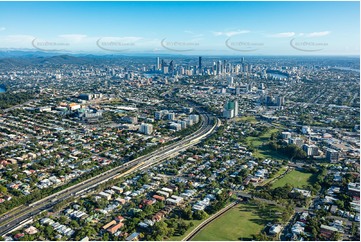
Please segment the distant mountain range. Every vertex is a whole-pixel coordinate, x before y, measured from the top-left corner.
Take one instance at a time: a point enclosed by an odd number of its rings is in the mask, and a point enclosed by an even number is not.
[[[15,65],[44,64],[56,64],[54,65],[63,64],[93,64],[101,60],[106,62],[106,60],[122,59],[131,57],[136,58],[149,57],[149,58],[158,56],[163,57],[182,57],[182,55],[168,54],[147,53],[115,54],[92,54],[84,53],[86,54],[72,53],[48,52],[39,51],[23,50],[0,50],[0,64]]]
[[[184,55],[178,54],[156,53],[134,53],[110,54],[106,54],[72,53],[50,52],[41,51],[25,50],[4,50],[0,49],[0,64],[3,65],[15,66],[30,65],[34,64],[38,65],[47,64],[53,65],[72,64],[78,64],[82,65],[87,64],[98,64],[100,59],[104,65],[105,64],[112,63],[112,64],[119,63],[129,58],[145,58],[149,59],[158,57],[163,58],[191,58],[191,60],[198,57],[198,55]]]
[[[29,53],[26,55],[21,55],[21,53],[17,53],[13,54],[9,55],[2,55],[0,57],[0,64],[15,65],[19,66],[23,65],[38,64],[52,64],[56,65],[61,64],[89,64],[94,63],[99,60],[99,57],[91,56],[83,57],[79,57],[68,55],[56,55],[52,54],[47,56],[38,55],[38,53]]]
[[[108,53],[99,53],[95,54],[87,53],[80,53],[58,52],[54,52],[27,50],[22,50],[4,49],[0,49],[0,58],[19,57],[46,57],[62,55],[74,56],[78,57],[82,56],[91,57],[114,57],[116,58],[126,56],[185,56],[180,54],[158,53],[137,52],[131,53]]]
[[[192,60],[199,55],[184,55],[178,54],[156,53],[140,53],[108,54],[98,53],[100,54],[78,53],[67,53],[26,50],[0,49],[0,65],[19,66],[37,64],[37,65],[48,64],[52,65],[73,64],[98,64],[100,59],[104,64],[113,63],[121,63],[128,58],[148,58],[148,59],[157,57],[164,58],[190,58]],[[359,56],[351,56],[347,57],[335,56],[319,56],[315,57],[309,56],[282,56],[286,58],[306,59],[325,58],[334,58],[338,59],[359,58]],[[239,58],[239,56],[215,55],[213,56],[204,56],[208,58]],[[259,56],[247,56],[249,60],[261,57]],[[264,57],[278,58],[281,56],[261,56]]]

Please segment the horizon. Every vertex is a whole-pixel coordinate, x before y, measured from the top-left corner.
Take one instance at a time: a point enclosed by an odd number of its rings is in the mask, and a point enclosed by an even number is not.
[[[306,57],[308,58],[313,57],[317,58],[326,57],[341,57],[360,58],[360,54],[339,55],[327,54],[310,55],[304,54],[285,54],[281,55],[273,54],[232,54],[234,55],[226,54],[214,54],[210,55],[204,54],[205,55],[195,54],[166,53],[149,53],[145,52],[133,53],[101,53],[85,52],[81,53],[73,52],[55,52],[35,50],[13,49],[10,50],[0,49],[0,53],[6,54],[4,56],[0,56],[0,58],[28,57],[52,57],[59,56],[82,57],[86,57],[90,56],[99,57],[163,57],[161,56],[170,57],[204,57],[208,58],[217,57],[228,57],[232,58],[243,57],[253,58],[262,57]],[[11,54],[16,52],[17,53],[19,52],[23,54],[15,57]]]

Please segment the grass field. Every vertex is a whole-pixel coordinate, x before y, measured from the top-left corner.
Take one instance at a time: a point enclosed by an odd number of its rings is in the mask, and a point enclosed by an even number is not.
[[[255,117],[253,116],[244,116],[240,117],[236,117],[234,120],[238,122],[242,121],[243,122],[256,123],[257,121]]]
[[[265,133],[258,137],[249,136],[246,138],[246,142],[248,147],[253,147],[256,149],[253,153],[253,156],[257,158],[266,159],[266,158],[282,160],[287,160],[289,159],[276,151],[274,151],[265,146],[263,146],[263,143],[265,143],[269,141],[269,139],[273,133],[280,131],[276,128],[272,128]]]
[[[314,174],[295,170],[293,170],[280,179],[276,181],[272,184],[272,188],[281,187],[288,183],[294,187],[302,188],[302,186],[307,185],[309,185],[313,183],[313,179],[312,175]]]
[[[273,129],[270,129],[266,132],[260,136],[258,137],[248,136],[246,139],[247,144],[256,147],[261,146],[263,142],[267,142],[273,133],[275,133],[279,130],[275,128],[271,128]]]
[[[283,167],[279,170],[279,171],[275,173],[273,178],[271,178],[267,179],[264,181],[260,183],[259,182],[259,186],[262,186],[270,182],[272,182],[273,179],[275,180],[285,172],[286,172],[288,168],[285,166]]]
[[[223,241],[246,240],[252,240],[254,235],[256,235],[262,231],[265,227],[268,222],[273,222],[276,218],[275,212],[279,212],[278,211],[277,207],[270,205],[266,206],[266,211],[262,212],[259,209],[259,207],[253,204],[240,204],[230,210],[222,216],[214,221],[206,227],[193,238],[192,241]]]

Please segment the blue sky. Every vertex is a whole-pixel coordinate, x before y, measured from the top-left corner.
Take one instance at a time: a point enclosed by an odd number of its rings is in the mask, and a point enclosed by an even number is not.
[[[315,54],[320,55],[359,55],[360,28],[359,2],[0,2],[0,49],[22,49],[59,50],[73,52],[112,53],[141,52],[195,54],[212,55],[216,54],[289,55]]]

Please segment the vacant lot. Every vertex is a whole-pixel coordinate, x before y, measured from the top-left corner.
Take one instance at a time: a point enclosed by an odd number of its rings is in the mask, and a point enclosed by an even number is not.
[[[253,235],[257,235],[259,233],[264,229],[268,222],[271,222],[275,220],[277,216],[275,215],[278,211],[277,207],[269,205],[266,207],[264,211],[260,211],[259,206],[252,204],[240,204],[230,210],[222,216],[214,221],[206,227],[193,238],[193,241],[220,241],[249,240],[253,240]]]

